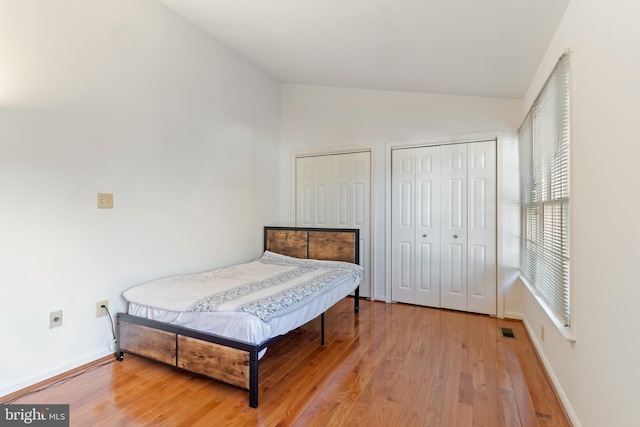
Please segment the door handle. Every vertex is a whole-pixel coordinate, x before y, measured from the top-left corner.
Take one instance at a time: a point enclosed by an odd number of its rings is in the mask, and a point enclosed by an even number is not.
[[[456,239],[458,238],[458,235],[453,235],[453,238]]]
[[[423,233],[422,238],[426,238],[427,236],[428,235],[424,234]]]

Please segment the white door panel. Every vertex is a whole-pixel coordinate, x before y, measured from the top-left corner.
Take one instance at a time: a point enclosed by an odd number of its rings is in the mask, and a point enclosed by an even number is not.
[[[397,243],[398,247],[397,254],[397,262],[400,267],[395,275],[394,287],[394,300],[400,302],[413,302],[414,297],[413,282],[414,269],[413,266],[413,242],[401,242],[403,241]]]
[[[467,189],[466,185],[467,177],[466,165],[467,155],[467,144],[442,145],[441,156],[442,161],[441,178],[441,211],[444,219],[441,224],[441,264],[442,268],[441,277],[441,307],[459,310],[467,310],[467,256],[466,249],[467,237],[466,233],[467,221],[466,215],[467,209]]]
[[[370,152],[350,153],[350,182],[351,184],[349,196],[351,201],[349,211],[350,213],[348,227],[357,228],[360,230],[360,264],[364,269],[363,283],[360,288],[360,294],[365,297],[370,297],[371,272],[370,259],[370,249],[371,245],[370,236],[370,215],[371,203],[370,199],[371,177],[371,156]]]
[[[370,296],[370,189],[371,182],[370,170],[370,152],[316,156],[296,158],[296,225],[308,227],[335,228],[360,228],[360,263],[364,269],[364,277],[360,289],[360,295],[364,297]]]
[[[404,180],[399,183],[400,189],[400,198],[397,205],[399,211],[398,216],[399,223],[398,226],[412,232],[413,226],[413,193],[414,181]]]
[[[340,155],[325,156],[332,162],[332,181],[333,211],[331,217],[333,219],[332,226],[339,227],[348,227],[350,218],[350,188],[351,184],[350,177],[350,154],[342,154]]]
[[[413,207],[415,180],[415,149],[407,149],[403,150],[397,150],[392,153],[392,218],[392,301],[415,303],[414,277],[416,272],[413,266],[415,239],[415,230],[414,223],[415,213]]]
[[[440,269],[439,262],[439,247],[434,248],[432,244],[428,243],[418,243],[416,247],[417,251],[416,276],[417,285],[415,295],[415,303],[421,305],[435,307],[439,307],[439,296],[440,292],[439,273]]]
[[[490,314],[496,314],[496,247],[495,140],[477,143],[459,144],[392,150],[392,300],[430,306]]]
[[[316,211],[315,213],[316,219],[314,226],[322,226],[327,224],[326,210],[327,206],[327,201],[326,199],[328,191],[327,186],[321,183],[316,186],[315,191],[316,197],[315,201]]]
[[[440,199],[439,195],[440,165],[440,147],[423,147],[416,149],[393,150],[392,158],[392,297],[393,301],[440,307],[440,248],[439,224],[440,218]]]
[[[315,223],[312,225],[315,227],[327,227],[329,223],[331,214],[331,205],[332,203],[330,195],[331,177],[331,162],[325,157],[314,158],[315,174],[314,182],[315,186],[315,195],[316,217]]]
[[[336,227],[348,227],[349,221],[349,190],[350,190],[348,181],[345,183],[341,182],[336,185],[334,189],[336,193],[334,214],[333,216],[336,220]]]
[[[496,315],[496,284],[497,280],[496,241],[496,148],[495,140],[468,144],[469,168],[468,172],[469,188],[468,245],[469,266],[468,279],[469,292],[468,301],[468,311]]]
[[[312,227],[315,222],[315,193],[314,188],[315,172],[313,158],[299,158],[296,162],[296,174],[297,178],[296,187],[296,223],[300,226]]]
[[[440,211],[440,198],[439,194],[440,182],[440,146],[416,148],[416,184],[415,207],[416,226],[414,231],[416,246],[415,274],[416,286],[414,303],[434,307],[440,307],[440,222],[441,218]]]
[[[486,281],[487,261],[487,247],[483,245],[470,245],[469,250],[469,272],[468,276],[469,278],[469,295],[475,297],[487,297]]]
[[[361,182],[357,182],[353,184],[354,200],[354,205],[353,224],[357,227],[362,227],[366,222],[366,217],[367,213],[365,208],[366,206],[367,194],[366,187],[365,183]]]

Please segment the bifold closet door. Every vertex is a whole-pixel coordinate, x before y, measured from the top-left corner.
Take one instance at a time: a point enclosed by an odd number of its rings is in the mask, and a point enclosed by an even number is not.
[[[435,307],[440,307],[440,146],[393,150],[392,159],[392,298],[395,301]]]
[[[485,141],[468,144],[467,181],[468,204],[467,227],[467,288],[467,311],[493,315],[497,315],[497,251],[496,238],[497,234],[496,161],[496,141]]]
[[[441,156],[441,188],[442,214],[443,220],[441,224],[441,307],[458,310],[467,311],[467,153],[467,144],[442,145]]]
[[[330,192],[332,212],[330,226],[337,228],[358,228],[360,232],[360,240],[359,244],[360,262],[364,269],[363,284],[360,289],[360,296],[369,297],[370,272],[370,236],[369,232],[370,216],[370,152],[361,152],[360,153],[338,154],[329,156],[332,164],[332,184]]]
[[[370,187],[371,177],[370,152],[351,153],[302,157],[296,159],[296,225],[308,227],[335,228],[360,228],[360,262],[364,269],[363,283],[360,288],[360,295],[364,297],[370,296],[370,203]]]
[[[330,227],[329,223],[332,214],[330,190],[332,185],[331,172],[332,168],[331,159],[326,156],[321,156],[317,157],[312,157],[300,158],[296,160],[296,223],[298,226],[311,227]]]
[[[402,302],[496,315],[496,180],[495,141],[479,142],[392,150],[392,300]]]

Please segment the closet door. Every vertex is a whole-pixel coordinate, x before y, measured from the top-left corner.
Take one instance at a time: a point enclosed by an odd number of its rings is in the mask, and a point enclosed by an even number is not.
[[[416,149],[399,149],[392,152],[392,207],[391,211],[392,223],[392,270],[391,274],[392,286],[392,301],[415,304],[415,237],[416,233],[415,226],[415,194],[416,178],[415,165]]]
[[[299,158],[296,162],[296,223],[298,226],[313,227],[329,227],[332,215],[330,190],[332,183],[331,173],[332,167],[330,157],[326,156]]]
[[[440,307],[440,238],[441,210],[440,196],[439,192],[441,179],[440,174],[440,147],[434,146],[432,147],[423,147],[416,149],[416,226],[415,245],[416,260],[415,265],[416,269],[415,274],[416,285],[415,292],[415,304],[436,307]]]
[[[331,187],[330,191],[332,204],[332,210],[330,223],[332,227],[348,228],[352,218],[351,187],[351,158],[350,154],[335,155],[328,156],[331,160]]]
[[[360,240],[359,244],[360,262],[364,269],[363,285],[361,289],[361,295],[369,297],[368,286],[370,282],[369,247],[370,249],[368,227],[370,215],[370,153],[366,152],[356,153],[331,155],[332,169],[332,184],[330,188],[332,211],[330,226],[336,228],[360,228]]]
[[[360,287],[360,295],[364,297],[370,296],[370,175],[370,152],[326,155],[296,158],[296,225],[300,226],[330,228],[360,228],[360,264],[364,269],[363,282]]]
[[[360,245],[359,249],[360,257],[360,265],[364,267],[363,285],[360,290],[361,296],[370,297],[371,270],[370,259],[370,213],[371,197],[370,193],[371,181],[371,157],[370,152],[350,153],[350,219],[348,227],[360,229]]]
[[[392,195],[391,199],[392,301],[496,315],[496,152],[495,141],[477,142],[392,150]]]
[[[468,311],[496,315],[496,289],[497,277],[496,248],[496,147],[495,140],[468,144],[468,243],[467,247],[468,267],[467,279],[468,287]]]
[[[314,224],[316,219],[315,210],[316,201],[315,200],[315,171],[313,158],[310,157],[306,158],[300,158],[296,159],[296,224],[300,226],[305,226],[310,227]]]
[[[441,200],[442,204],[441,239],[441,307],[458,310],[467,310],[467,153],[467,144],[442,145],[441,156]]]
[[[392,300],[435,307],[440,307],[440,198],[439,194],[440,180],[440,146],[395,150],[392,155]]]

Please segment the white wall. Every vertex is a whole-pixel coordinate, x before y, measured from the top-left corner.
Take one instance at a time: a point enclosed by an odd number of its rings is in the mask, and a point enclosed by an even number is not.
[[[639,425],[640,415],[640,342],[637,328],[640,323],[640,228],[637,223],[640,206],[637,172],[640,153],[640,128],[637,123],[640,110],[640,58],[638,54],[640,3],[628,1],[573,0],[570,4],[526,96],[523,118],[564,48],[574,49],[572,154],[571,159],[571,283],[575,344],[565,340],[549,320],[529,291],[525,290],[525,320],[562,393],[576,425],[629,427]],[[545,326],[545,342],[540,337],[541,325]]]
[[[511,234],[514,215],[519,213],[512,208],[517,202],[517,152],[514,139],[508,136],[515,134],[521,122],[522,100],[516,100],[338,88],[286,84],[282,91],[282,138],[283,147],[282,168],[282,213],[293,225],[292,198],[292,154],[325,151],[338,151],[351,148],[367,148],[372,150],[372,187],[373,239],[375,247],[373,255],[374,275],[374,288],[372,294],[376,299],[385,300],[386,295],[385,246],[385,188],[388,171],[386,163],[387,143],[420,139],[447,140],[456,135],[503,130],[505,137],[499,151],[499,191],[502,195],[504,204],[499,206],[504,228],[500,243],[504,247],[515,242],[517,251],[517,235]],[[521,289],[514,286],[513,250],[504,254],[500,268],[505,281],[505,311],[508,315],[520,316],[522,312]]]
[[[106,317],[95,319],[95,302],[108,298],[112,314],[125,308],[121,292],[137,283],[172,274],[205,270],[258,256],[261,249],[261,226],[279,220],[280,84],[153,0],[5,0],[0,3],[0,313],[3,327],[3,342],[0,354],[0,396],[109,353],[110,326]],[[115,208],[111,210],[96,209],[97,192],[113,192]],[[63,309],[63,327],[48,329],[49,311]]]

